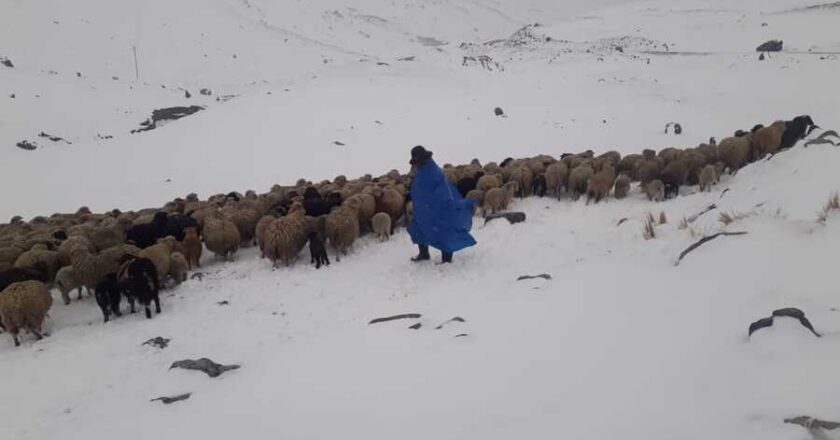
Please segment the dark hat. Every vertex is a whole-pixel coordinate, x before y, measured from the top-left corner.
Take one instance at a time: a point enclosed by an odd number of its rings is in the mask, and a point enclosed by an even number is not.
[[[412,165],[416,165],[424,163],[434,155],[431,151],[427,151],[424,147],[420,146],[415,146],[411,151],[411,159],[409,163]]]

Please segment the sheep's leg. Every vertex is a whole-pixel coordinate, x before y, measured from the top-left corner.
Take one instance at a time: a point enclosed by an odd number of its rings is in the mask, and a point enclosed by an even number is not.
[[[82,296],[82,291],[83,287],[81,285],[77,290],[77,300],[81,300]]]
[[[40,329],[31,329],[31,331],[35,336],[37,340],[42,340],[44,337],[45,336],[41,333]]]
[[[145,305],[145,315],[147,319],[151,319],[152,317],[152,315],[150,305]]]
[[[130,307],[130,313],[132,314],[136,313],[135,305],[135,301],[133,297],[129,296],[130,297],[127,297]]]
[[[16,332],[10,332],[13,338],[15,347],[19,347],[21,345],[19,340],[18,333]]]
[[[63,290],[61,290],[61,295],[65,305],[69,305],[71,301],[69,294],[69,293]]]
[[[158,295],[155,295],[154,299],[155,307],[155,311],[158,315],[159,314],[161,313],[161,309],[159,297]]]

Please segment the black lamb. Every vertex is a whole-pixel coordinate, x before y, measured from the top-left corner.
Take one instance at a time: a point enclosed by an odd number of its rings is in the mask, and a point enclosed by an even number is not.
[[[532,183],[532,191],[533,195],[536,195],[540,197],[544,197],[547,191],[547,183],[544,174],[538,174],[534,179]]]
[[[95,287],[95,295],[96,301],[103,314],[104,322],[109,322],[111,314],[118,317],[122,316],[120,309],[121,297],[121,290],[116,273],[108,273]]]
[[[469,176],[459,179],[456,185],[457,188],[462,197],[466,197],[467,193],[475,189],[476,189],[478,180],[485,174],[479,170],[474,176]]]
[[[13,268],[0,272],[0,293],[10,285],[17,282],[35,280],[47,283],[49,279],[49,269],[45,262],[39,261],[30,267],[22,268]]]
[[[323,239],[315,232],[310,232],[308,237],[309,239],[309,246],[311,258],[311,264],[315,264],[318,270],[322,265],[330,265],[330,263]]]
[[[168,221],[166,212],[161,211],[156,213],[152,222],[147,224],[140,224],[129,227],[126,232],[127,240],[132,242],[141,249],[154,245],[158,239],[166,236]]]
[[[120,259],[121,265],[119,280],[123,289],[130,306],[130,312],[135,314],[135,301],[139,301],[144,306],[147,319],[151,319],[152,315],[150,309],[150,305],[153,300],[155,304],[156,313],[161,313],[159,294],[160,288],[158,274],[153,262],[146,258],[142,258],[127,254]]]
[[[173,214],[168,216],[164,236],[174,236],[179,241],[183,241],[185,234],[185,229],[189,227],[194,227],[200,231],[199,223],[193,218],[187,215],[179,214]]]

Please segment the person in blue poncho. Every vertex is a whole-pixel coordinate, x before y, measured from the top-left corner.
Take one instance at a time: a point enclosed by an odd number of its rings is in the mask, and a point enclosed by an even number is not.
[[[411,260],[416,262],[430,260],[429,246],[441,250],[443,263],[451,263],[454,252],[475,245],[476,241],[470,234],[474,201],[470,199],[463,199],[455,186],[447,180],[439,166],[432,159],[432,153],[421,146],[416,146],[411,151],[411,163],[415,174],[410,186],[410,196],[413,203],[414,216],[407,228],[413,243],[418,245],[420,253]]]

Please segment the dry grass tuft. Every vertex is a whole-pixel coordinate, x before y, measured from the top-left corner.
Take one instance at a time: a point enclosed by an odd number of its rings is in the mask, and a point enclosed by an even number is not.
[[[659,217],[658,225],[666,224],[667,222],[666,213],[665,215],[664,211],[661,211]]]
[[[655,239],[656,237],[655,231],[656,221],[652,213],[648,213],[648,214],[644,222],[643,235],[646,240]]]
[[[720,223],[724,225],[728,225],[735,221],[735,215],[727,212],[721,212],[718,219]]]
[[[679,223],[678,229],[681,230],[685,230],[689,228],[689,222],[687,218],[683,216]]]
[[[835,192],[835,193],[831,195],[826,203],[823,207],[821,212],[818,218],[820,222],[826,222],[830,214],[835,211],[840,212],[840,193]]]

